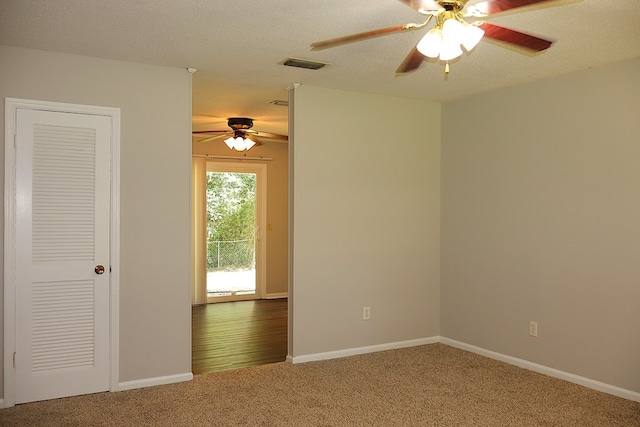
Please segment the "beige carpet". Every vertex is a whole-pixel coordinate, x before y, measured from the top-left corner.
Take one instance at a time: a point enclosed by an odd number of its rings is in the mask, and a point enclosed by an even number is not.
[[[114,393],[105,393],[26,404],[0,410],[0,425],[5,426],[640,426],[640,404],[522,369],[441,344],[429,345],[338,359],[300,364],[279,363],[241,370],[199,375],[189,382]]]

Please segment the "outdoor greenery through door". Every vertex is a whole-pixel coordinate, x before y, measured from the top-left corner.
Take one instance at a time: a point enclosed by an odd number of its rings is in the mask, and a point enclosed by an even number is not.
[[[207,299],[218,299],[222,297],[248,296],[256,294],[256,173],[224,172],[214,172],[208,171],[206,175],[206,213],[207,255],[206,261],[207,273]]]

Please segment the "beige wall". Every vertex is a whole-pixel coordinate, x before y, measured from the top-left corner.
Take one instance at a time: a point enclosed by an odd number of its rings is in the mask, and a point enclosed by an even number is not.
[[[432,102],[317,88],[302,85],[295,90],[293,138],[294,185],[293,204],[293,345],[289,354],[294,357],[437,336],[439,331],[440,127],[440,105]],[[371,306],[371,321],[362,321],[363,306]]]
[[[640,393],[640,59],[625,62],[443,104],[442,175],[442,264],[441,335],[456,340],[627,389]],[[529,320],[538,322],[539,337],[529,337]]]
[[[301,86],[295,90],[295,124],[292,136],[294,178],[293,315],[291,357],[429,337],[439,335],[635,391],[640,391],[640,333],[639,241],[640,123],[640,59],[443,104],[430,102]],[[151,66],[0,46],[0,96],[118,107],[122,109],[120,381],[127,381],[190,372],[189,213],[189,76],[186,70]],[[281,277],[268,277],[270,293],[286,292],[286,266]],[[268,218],[274,233],[286,229],[286,211]],[[286,193],[269,188],[269,203],[286,200]],[[539,338],[528,337],[528,320],[539,322]],[[271,166],[268,180],[286,183],[286,167],[276,179]],[[286,238],[273,250],[286,260]],[[362,321],[362,306],[371,306],[371,321]],[[285,145],[271,157],[286,160]],[[4,131],[4,104],[0,124]]]
[[[288,165],[288,144],[280,142],[267,142],[264,144],[253,148],[246,154],[250,157],[265,157],[272,158],[272,161],[259,162],[267,165],[267,255],[266,297],[273,296],[281,296],[288,291]],[[243,153],[231,152],[221,138],[207,143],[193,142],[193,155],[243,156]],[[231,160],[222,160],[216,159],[215,162],[234,162]]]
[[[182,69],[150,66],[78,56],[0,46],[0,98],[10,97],[121,108],[121,267],[120,300],[120,382],[187,373],[191,371],[190,350],[189,237],[190,104],[189,73]],[[3,100],[0,124],[4,136],[4,104]]]

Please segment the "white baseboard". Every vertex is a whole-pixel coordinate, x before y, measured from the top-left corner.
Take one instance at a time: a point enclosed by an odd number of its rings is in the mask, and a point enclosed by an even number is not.
[[[332,359],[382,351],[437,343],[437,342],[481,355],[493,359],[546,375],[581,385],[596,390],[633,401],[640,402],[640,393],[569,373],[521,359],[478,347],[462,342],[443,337],[435,336],[426,338],[355,348],[298,356],[287,355],[286,361],[293,364]]]
[[[265,299],[277,299],[288,298],[288,292],[284,292],[282,293],[271,293],[266,295]]]
[[[495,352],[451,339],[440,337],[439,341],[443,344],[458,348],[493,359],[546,375],[564,380],[606,393],[634,401],[640,402],[640,393],[604,383],[552,368],[514,357]]]
[[[435,336],[436,337],[430,337],[405,341],[382,344],[334,351],[298,356],[292,357],[287,355],[287,361],[296,364],[301,363],[338,358],[382,351],[423,345],[436,343],[439,341],[439,337]]]
[[[193,374],[189,372],[190,373],[178,374],[174,375],[150,378],[143,379],[139,380],[128,381],[119,383],[119,391],[162,385],[180,382],[189,381],[193,379]]]

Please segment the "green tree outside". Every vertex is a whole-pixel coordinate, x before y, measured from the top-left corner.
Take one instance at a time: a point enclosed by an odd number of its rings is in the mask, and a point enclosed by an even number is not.
[[[232,271],[253,268],[255,256],[255,213],[256,205],[255,196],[256,174],[247,173],[207,172],[206,192],[207,208],[207,271]]]

